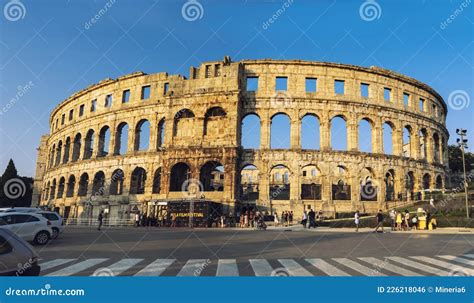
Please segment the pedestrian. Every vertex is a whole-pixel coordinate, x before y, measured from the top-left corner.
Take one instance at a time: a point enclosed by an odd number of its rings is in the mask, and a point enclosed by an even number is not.
[[[308,229],[310,229],[312,227],[316,228],[316,221],[315,223],[316,214],[311,208],[308,214],[309,220],[309,225]]]
[[[392,209],[389,214],[391,222],[391,230],[394,231],[396,227],[396,213],[395,209]]]
[[[284,226],[285,222],[285,211],[282,211],[281,218],[281,226]]]
[[[135,212],[135,226],[138,227],[139,227],[140,221],[140,215],[138,211],[136,214]]]
[[[436,209],[434,202],[434,200],[432,196],[430,199],[430,203],[429,201],[431,207],[435,209]]]
[[[304,228],[306,228],[308,216],[306,210],[305,212],[304,210],[302,219],[301,224],[302,224]]]
[[[412,228],[415,230],[419,229],[418,228],[418,218],[416,214],[415,215],[412,219]]]
[[[169,226],[173,228],[176,227],[177,219],[177,218],[175,213],[172,213],[171,216],[171,226]]]
[[[396,216],[396,230],[400,231],[402,227],[401,224],[402,226],[402,217],[401,213],[397,213]]]
[[[358,209],[355,213],[354,217],[354,221],[356,226],[356,232],[360,231],[359,230],[360,219],[360,215]]]
[[[103,222],[103,211],[100,211],[99,215],[98,216],[98,223],[99,221],[98,229],[100,232]]]
[[[384,231],[383,224],[384,217],[382,211],[383,210],[379,210],[376,217],[377,219],[377,224],[375,228],[374,233],[378,232],[378,229],[381,228],[383,234]]]
[[[289,225],[291,226],[293,223],[293,211],[290,211],[289,216]]]
[[[408,209],[406,209],[405,211],[403,226],[404,224],[404,230],[408,231],[409,230],[409,226],[410,216]]]
[[[245,228],[249,227],[249,213],[247,210],[244,216],[244,226]]]
[[[279,221],[277,212],[275,210],[274,217],[274,222],[275,226],[278,226],[279,225]]]

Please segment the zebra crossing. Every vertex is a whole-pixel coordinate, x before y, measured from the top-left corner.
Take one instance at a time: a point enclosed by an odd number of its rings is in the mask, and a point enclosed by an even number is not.
[[[250,259],[246,260],[238,259],[196,259],[182,260],[166,258],[150,260],[142,258],[125,258],[117,260],[109,258],[98,258],[80,259],[68,258],[54,259],[41,262],[41,275],[48,276],[181,276],[333,276],[425,276],[433,275],[442,276],[474,276],[474,254],[468,254],[459,256],[449,255],[425,256],[410,256],[406,257],[390,256],[383,258],[368,257],[350,258],[312,258],[290,259]]]

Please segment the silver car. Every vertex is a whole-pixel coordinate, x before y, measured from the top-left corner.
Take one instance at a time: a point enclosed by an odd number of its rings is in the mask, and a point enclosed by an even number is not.
[[[38,276],[41,270],[38,264],[38,255],[31,246],[24,240],[19,237],[9,230],[5,229],[0,229],[0,276]]]

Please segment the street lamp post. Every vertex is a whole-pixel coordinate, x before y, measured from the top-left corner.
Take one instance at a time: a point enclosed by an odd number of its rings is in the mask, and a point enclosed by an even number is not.
[[[463,167],[464,181],[465,197],[466,211],[466,215],[469,220],[469,212],[468,193],[468,186],[466,173],[465,158],[465,148],[469,148],[467,146],[467,139],[464,139],[464,135],[465,137],[467,133],[467,130],[463,129],[456,129],[456,133],[461,137],[457,139],[458,146],[461,148],[462,158]]]

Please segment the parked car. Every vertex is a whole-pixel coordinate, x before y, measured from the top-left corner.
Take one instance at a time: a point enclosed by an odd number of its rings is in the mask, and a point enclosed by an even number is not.
[[[13,232],[18,236],[27,241],[30,241],[36,244],[41,245],[47,244],[51,237],[53,233],[51,226],[51,222],[39,214],[33,213],[5,212],[0,214],[0,228],[9,230]]]
[[[21,276],[38,276],[41,269],[38,263],[38,255],[34,250],[27,242],[16,235],[11,231],[4,228],[0,228],[0,276],[12,276],[16,275]]]
[[[0,213],[11,212],[17,212],[28,213],[33,212],[33,213],[41,211],[41,209],[40,208],[32,207],[8,207],[4,208],[0,208]]]
[[[64,232],[64,221],[62,217],[58,214],[56,212],[50,211],[39,211],[38,214],[40,214],[44,217],[51,222],[51,226],[53,233],[51,238],[56,239],[60,233]]]

